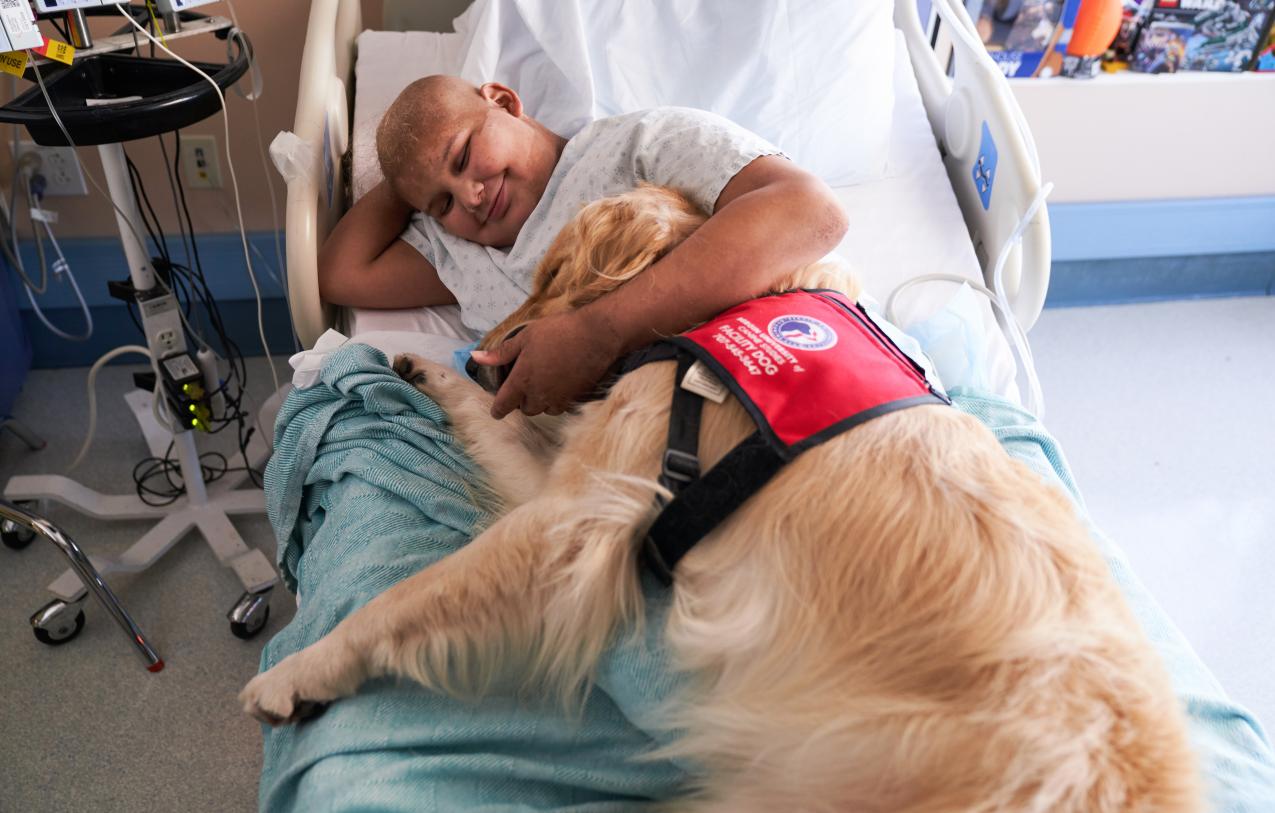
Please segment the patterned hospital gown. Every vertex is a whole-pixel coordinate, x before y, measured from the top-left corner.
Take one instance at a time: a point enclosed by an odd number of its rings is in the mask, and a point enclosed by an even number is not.
[[[418,212],[401,236],[436,268],[441,280],[458,300],[465,325],[484,333],[518,307],[530,293],[533,271],[560,230],[587,203],[631,190],[641,181],[679,188],[706,212],[711,212],[722,189],[740,170],[759,156],[783,153],[778,148],[719,115],[687,108],[665,107],[598,120],[586,126],[567,143],[539,203],[525,223],[514,245],[506,249],[484,246],[450,235],[431,217]]]

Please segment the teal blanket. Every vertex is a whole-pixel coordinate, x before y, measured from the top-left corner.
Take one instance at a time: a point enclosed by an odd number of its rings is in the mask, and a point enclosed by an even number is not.
[[[390,681],[375,681],[304,726],[265,729],[260,801],[262,810],[329,811],[629,811],[675,795],[688,778],[686,766],[634,758],[658,743],[650,711],[674,687],[656,642],[668,596],[647,582],[649,641],[612,648],[600,666],[598,684],[577,720],[565,720],[555,707],[498,696],[471,705]],[[328,633],[340,620],[386,588],[462,546],[487,518],[473,500],[477,474],[449,432],[442,410],[391,372],[381,352],[355,343],[330,355],[315,386],[289,394],[276,423],[275,452],[266,474],[267,503],[279,543],[279,565],[287,585],[302,597],[296,617],[267,644],[260,663],[263,670]],[[1099,534],[1094,534],[1135,610],[1164,656],[1191,719],[1193,736],[1206,765],[1216,811],[1275,811],[1275,777],[1270,750],[1258,724],[1232,703],[1132,574],[1119,551]],[[990,426],[1009,452],[1080,499],[1057,445],[1031,416],[998,399],[955,391],[954,403]]]

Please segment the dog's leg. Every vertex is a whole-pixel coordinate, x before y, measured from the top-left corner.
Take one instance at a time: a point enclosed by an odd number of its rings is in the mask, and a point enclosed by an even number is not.
[[[466,451],[485,472],[488,485],[508,510],[528,501],[541,490],[554,449],[552,440],[517,410],[498,422],[490,416],[492,396],[476,384],[448,367],[414,355],[402,354],[394,359],[394,372],[437,403],[447,412],[453,428]]]
[[[390,674],[410,676],[432,688],[452,688],[451,679],[471,677],[454,672],[477,666],[469,656],[474,642],[482,652],[501,633],[525,640],[530,621],[539,615],[533,601],[539,594],[538,561],[545,545],[542,540],[560,506],[546,500],[537,500],[511,512],[459,551],[390,588],[344,619],[330,634],[253,679],[239,695],[246,712],[271,725],[299,721],[307,711],[353,693],[365,680]]]
[[[245,712],[270,725],[297,722],[336,699],[353,694],[362,683],[374,677],[397,675],[410,677],[430,688],[458,695],[482,694],[497,678],[499,669],[521,664],[543,643],[547,610],[561,584],[554,571],[569,564],[589,542],[576,537],[584,529],[607,537],[621,551],[637,517],[599,518],[587,515],[588,499],[544,496],[515,509],[461,550],[387,590],[341,622],[330,634],[253,679],[239,695]],[[575,624],[599,627],[593,636],[580,636],[578,628],[551,636],[575,652],[574,662],[590,661],[570,671],[572,680],[583,679],[611,631],[616,611],[594,606],[595,612],[575,619]],[[599,587],[598,593],[613,602],[631,586]],[[563,670],[564,650],[545,654]],[[530,665],[538,678],[549,674],[547,667]],[[635,583],[632,572],[614,576]]]
[[[605,401],[585,406],[556,461],[543,493],[503,517],[463,549],[386,591],[343,621],[328,636],[253,679],[239,696],[246,712],[272,725],[297,720],[307,711],[351,693],[368,678],[393,674],[410,676],[426,686],[454,693],[481,692],[495,676],[495,667],[530,656],[524,681],[550,684],[564,700],[575,696],[622,617],[638,617],[642,609],[633,540],[654,511],[654,479],[668,421],[665,409],[672,383],[672,365],[652,365],[629,376]]]

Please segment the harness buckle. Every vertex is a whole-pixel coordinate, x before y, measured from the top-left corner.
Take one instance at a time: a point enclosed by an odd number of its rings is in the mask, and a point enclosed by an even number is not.
[[[661,477],[684,485],[700,478],[700,462],[696,455],[675,449],[667,448],[663,455]]]

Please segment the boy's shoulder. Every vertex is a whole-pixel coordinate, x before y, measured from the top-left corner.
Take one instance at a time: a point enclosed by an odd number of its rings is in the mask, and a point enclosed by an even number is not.
[[[731,129],[739,127],[722,116],[707,110],[677,106],[662,106],[597,118],[581,129],[572,140],[583,137],[589,139],[599,134],[629,131],[656,131],[668,128],[681,130],[688,128],[711,129]]]

